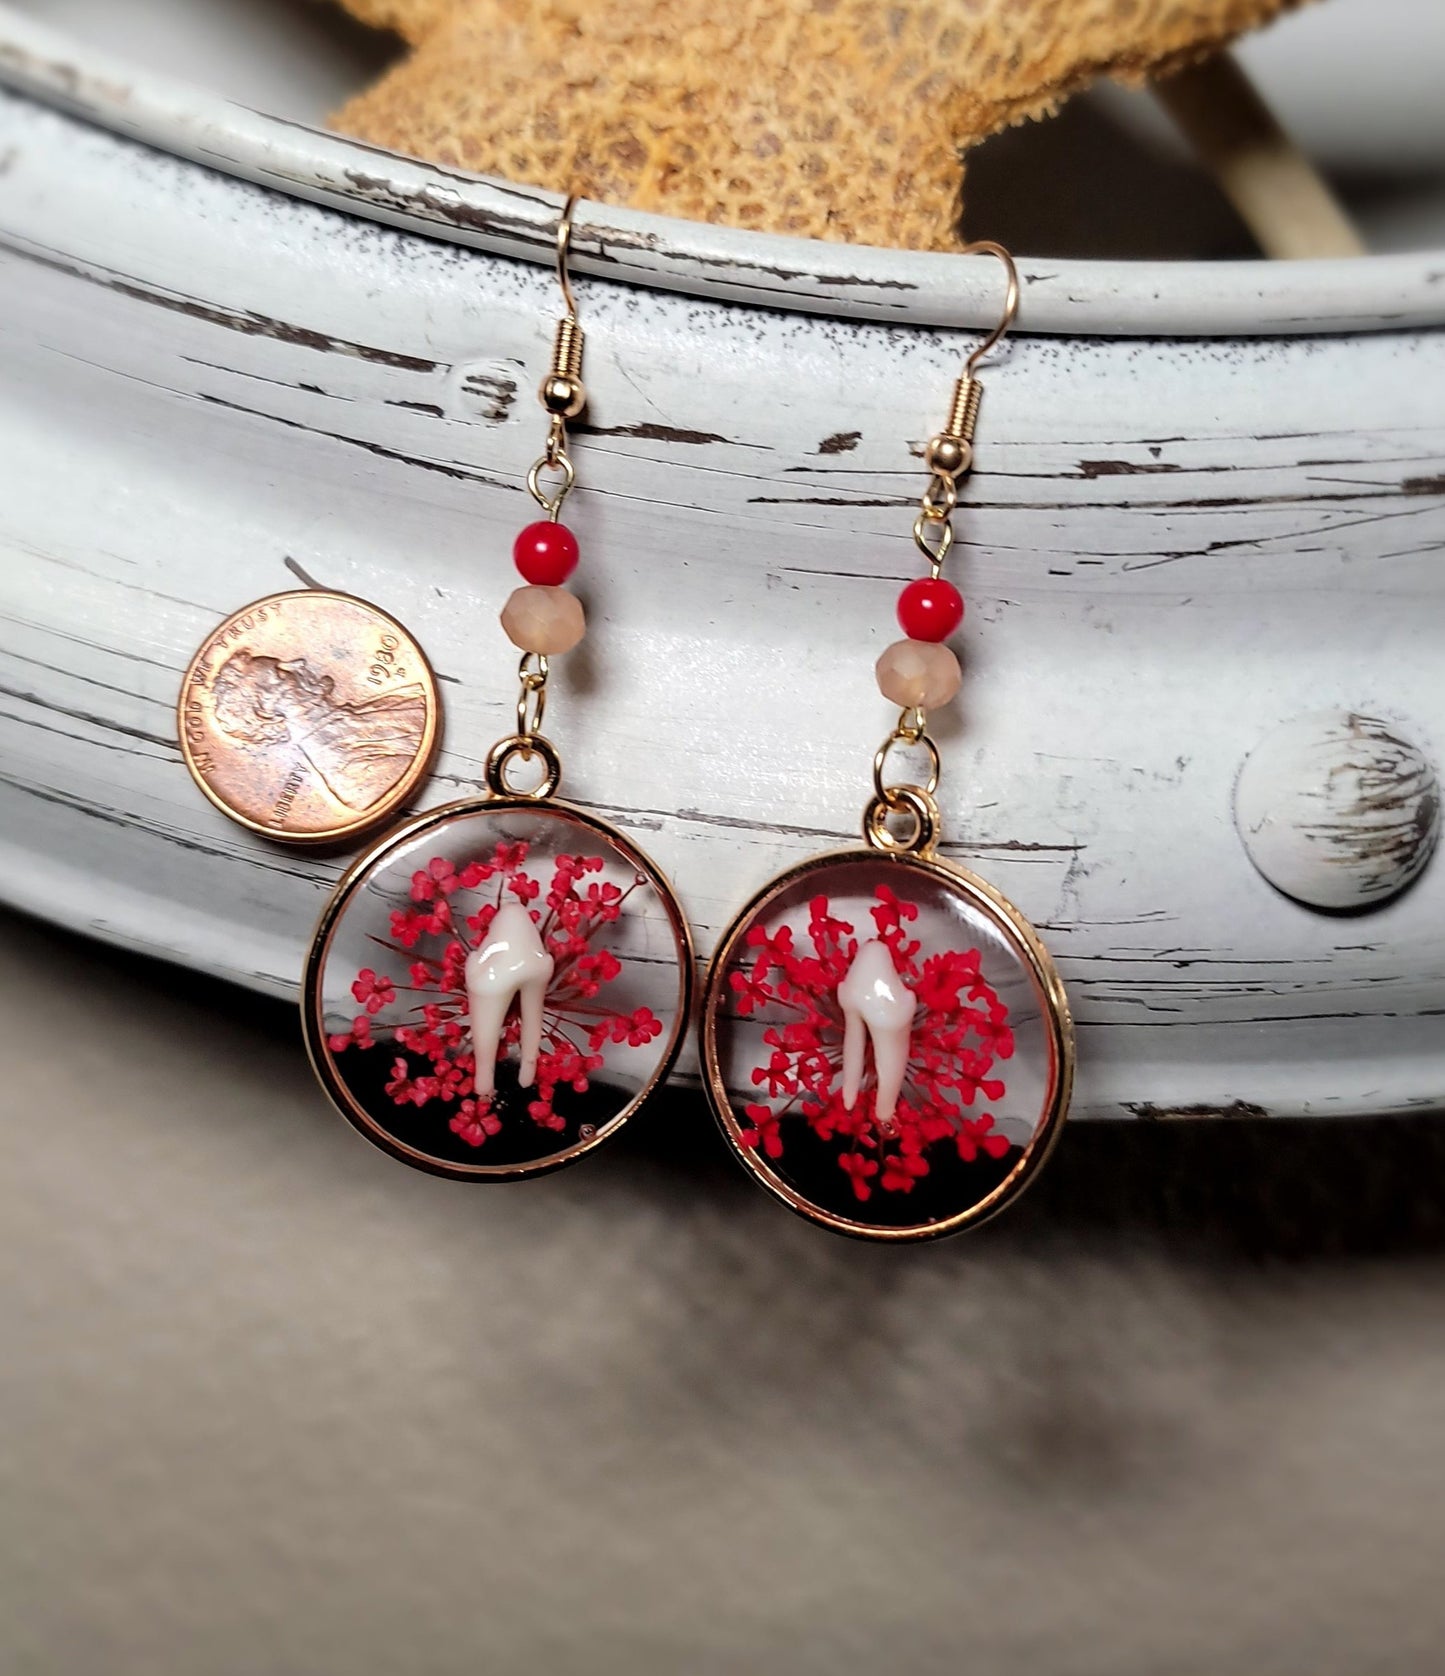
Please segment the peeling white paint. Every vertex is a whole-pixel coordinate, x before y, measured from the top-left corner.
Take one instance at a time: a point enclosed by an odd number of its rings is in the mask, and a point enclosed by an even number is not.
[[[448,719],[429,804],[477,787],[485,749],[512,725],[516,657],[496,624],[544,422],[529,392],[546,358],[553,308],[543,196],[514,194],[517,233],[506,243],[501,188],[464,182],[455,201],[489,205],[484,227],[448,230],[403,195],[415,166],[303,130],[260,129],[147,83],[137,94],[80,75],[72,93],[95,114],[189,155],[169,155],[12,93],[0,95],[0,446],[0,893],[36,913],[278,993],[292,994],[313,918],[345,861],[278,850],[228,824],[192,788],[174,743],[174,694],[189,651],[235,604],[306,578],[370,597],[408,622],[441,674]],[[1045,267],[1024,306],[1035,329],[1243,330],[1261,335],[1203,339],[1017,336],[992,367],[951,571],[968,598],[962,699],[938,720],[947,851],[995,881],[1039,926],[1060,960],[1080,1025],[1079,1111],[1364,1112],[1445,1103],[1445,867],[1366,917],[1332,920],[1279,896],[1252,869],[1231,823],[1231,794],[1244,758],[1279,721],[1327,708],[1388,717],[1433,761],[1445,745],[1445,336],[1425,330],[1314,336],[1309,329],[1445,313],[1439,271],[1369,262],[1325,274],[1308,264],[1187,271],[1151,313],[1139,289],[1173,277],[1091,273],[1082,302],[1050,305]],[[636,832],[677,884],[707,952],[733,910],[779,867],[856,838],[872,752],[892,719],[871,683],[900,583],[917,572],[909,525],[921,481],[916,450],[941,417],[962,344],[927,322],[983,317],[997,283],[956,260],[805,246],[806,260],[861,263],[860,286],[798,278],[782,240],[771,308],[750,306],[767,240],[618,215],[620,257],[580,265],[670,289],[580,281],[592,402],[574,450],[581,483],[569,505],[591,633],[555,674],[547,723],[566,760],[565,792]],[[391,209],[313,185],[297,174],[343,154],[393,170]],[[752,277],[720,281],[698,252],[743,240]],[[264,137],[278,189],[248,184]],[[0,9],[0,46],[19,37]]]

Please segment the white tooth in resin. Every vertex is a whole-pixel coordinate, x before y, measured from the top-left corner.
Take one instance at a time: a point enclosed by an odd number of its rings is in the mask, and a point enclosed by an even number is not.
[[[521,1022],[519,1083],[524,1089],[533,1085],[541,1044],[545,995],[554,970],[554,959],[547,951],[528,909],[509,902],[498,909],[482,943],[468,954],[464,968],[472,1045],[476,1061],[475,1079],[477,1099],[489,1099],[495,1091],[495,1069],[502,1032],[514,999],[519,999]]]
[[[837,991],[845,1022],[842,1089],[844,1108],[852,1112],[862,1084],[866,1036],[871,1040],[877,1081],[875,1116],[880,1127],[886,1130],[892,1126],[907,1067],[916,1002],[913,993],[897,972],[889,949],[874,938],[861,945]]]

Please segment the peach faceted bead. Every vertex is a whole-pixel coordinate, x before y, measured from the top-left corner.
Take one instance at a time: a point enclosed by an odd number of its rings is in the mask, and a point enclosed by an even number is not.
[[[514,645],[524,652],[549,655],[565,653],[577,645],[585,634],[586,624],[583,609],[576,596],[562,586],[527,585],[517,588],[510,596],[501,613],[502,626]]]
[[[946,703],[955,696],[961,685],[962,673],[957,657],[949,647],[941,643],[905,639],[890,645],[877,661],[876,672],[879,688],[884,697],[903,708],[931,709]]]

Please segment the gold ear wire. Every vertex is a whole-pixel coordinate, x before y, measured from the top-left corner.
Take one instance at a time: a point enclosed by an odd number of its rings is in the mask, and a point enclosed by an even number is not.
[[[925,463],[941,484],[940,490],[925,497],[924,522],[944,523],[952,507],[949,491],[958,478],[970,471],[973,461],[972,444],[984,387],[975,376],[976,365],[999,343],[1014,322],[1019,304],[1020,290],[1017,270],[1010,252],[998,242],[984,240],[965,246],[963,253],[994,255],[1004,266],[1008,280],[1003,313],[996,327],[969,353],[953,391],[946,424],[925,446]],[[919,544],[932,559],[942,555],[927,545],[920,535]],[[944,501],[948,502],[946,511],[940,509]]]
[[[556,276],[563,295],[566,311],[557,323],[549,368],[538,389],[539,401],[550,417],[545,452],[528,473],[528,489],[552,521],[557,521],[562,503],[575,481],[575,472],[567,452],[566,423],[581,414],[588,398],[582,374],[585,335],[580,325],[567,269],[576,194],[568,194],[557,226],[555,253]],[[541,486],[540,473],[548,468],[562,472],[560,485],[549,493]]]
[[[1009,250],[994,241],[984,240],[964,246],[962,255],[983,254],[995,256],[1004,265],[1007,276],[1007,289],[1004,310],[998,325],[972,352],[965,361],[964,376],[971,378],[979,362],[1000,342],[1015,320],[1019,306],[1020,290],[1017,269]]]
[[[568,271],[568,259],[571,241],[573,212],[579,196],[572,192],[566,199],[556,231],[556,274],[563,294],[568,316],[575,320],[577,315],[575,300],[571,288]]]

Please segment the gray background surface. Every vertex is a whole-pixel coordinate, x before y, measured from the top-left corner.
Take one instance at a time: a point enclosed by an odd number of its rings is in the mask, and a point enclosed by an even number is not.
[[[366,1147],[314,1090],[289,1013],[8,917],[0,941],[5,1340],[0,1661],[9,1676],[298,1676],[302,1673],[949,1672],[1120,1676],[1423,1673],[1445,1670],[1445,1302],[1445,1124],[1074,1126],[1040,1186],[1001,1223],[939,1248],[889,1252],[838,1241],[797,1221],[747,1185],[690,1099],[639,1121],[603,1155],[545,1182],[489,1189],[424,1178]]]

